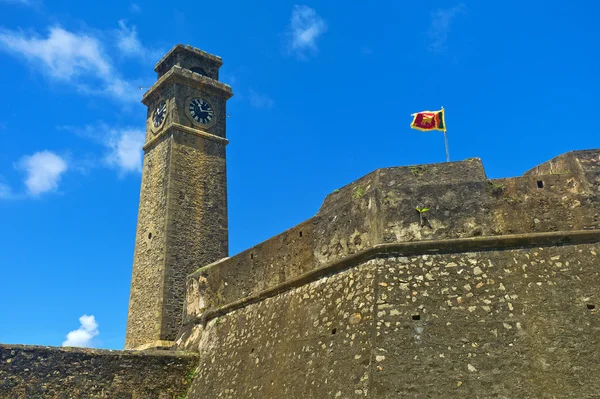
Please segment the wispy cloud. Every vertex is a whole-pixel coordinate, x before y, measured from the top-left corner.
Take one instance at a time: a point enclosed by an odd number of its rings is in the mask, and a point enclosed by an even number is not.
[[[318,51],[317,41],[322,34],[327,31],[327,25],[323,18],[319,16],[315,10],[305,5],[296,5],[293,10],[287,34],[288,38],[288,51],[296,55],[301,58],[306,58],[307,55],[314,54]]]
[[[105,148],[103,158],[95,163],[95,166],[106,166],[117,170],[121,175],[140,172],[142,167],[143,155],[142,147],[145,142],[145,132],[139,128],[129,127],[113,127],[102,122],[98,122],[92,125],[87,125],[82,127],[68,126],[61,126],[56,129],[68,131],[93,142]]]
[[[56,190],[57,189],[61,178],[68,168],[67,162],[61,157],[50,151],[41,151],[29,156],[23,156],[16,166],[25,173],[25,178],[24,182],[27,189],[28,194],[32,196],[38,196],[44,193]]]
[[[51,77],[62,80],[70,80],[89,73],[96,73],[101,76],[107,76],[111,71],[110,63],[102,53],[100,43],[94,38],[84,35],[77,35],[58,27],[52,27],[47,38],[27,37],[20,32],[6,30],[0,31],[0,43],[4,49],[21,55],[30,61],[44,64],[44,69]]]
[[[141,11],[141,7],[136,3],[132,3],[130,6],[130,12],[135,13],[140,13]]]
[[[258,93],[251,89],[249,91],[249,97],[250,105],[255,108],[261,109],[265,109],[272,108],[274,104],[274,102],[271,98],[266,95]]]
[[[105,54],[102,44],[98,38],[82,33],[74,33],[57,26],[50,28],[46,37],[35,35],[27,35],[20,31],[15,31],[4,29],[0,29],[0,49],[25,59],[32,66],[54,80],[71,83],[80,91],[87,94],[106,95],[124,101],[138,101],[141,96],[135,85],[122,79],[113,66],[110,58]]]
[[[466,12],[466,7],[464,3],[460,3],[448,9],[437,9],[432,12],[431,17],[431,23],[428,32],[429,46],[429,50],[433,52],[443,52],[447,51],[447,42],[449,33],[451,29],[451,26],[457,16]]]
[[[81,174],[86,174],[92,169],[99,167],[105,167],[115,169],[120,176],[132,173],[140,173],[142,168],[143,156],[142,148],[145,141],[145,132],[139,129],[131,128],[111,128],[101,123],[96,126],[87,126],[83,128],[59,127],[59,129],[71,131],[82,137],[89,139],[104,147],[103,155],[79,155],[77,159],[58,155],[52,151],[45,150],[21,157],[13,166],[23,174],[24,190],[16,190],[4,181],[0,175],[0,200],[13,200],[39,197],[44,194],[57,191],[64,175],[68,172],[77,172]]]
[[[8,199],[13,197],[13,193],[11,187],[1,182],[0,183],[0,199]]]
[[[16,4],[28,6],[32,6],[38,2],[31,0],[0,0],[0,3]]]
[[[237,83],[238,79],[236,74],[235,73],[219,72],[219,79],[220,81],[229,85],[234,85]]]
[[[80,326],[79,328],[68,333],[67,338],[62,344],[63,347],[71,346],[72,347],[93,347],[92,339],[99,335],[98,325],[93,314],[89,316],[84,314],[79,318]]]
[[[108,152],[105,159],[109,165],[119,170],[120,174],[124,174],[134,172],[141,172],[143,159],[142,148],[145,141],[145,131],[134,129],[125,129],[121,130],[113,130],[105,142],[105,144],[108,148]]]
[[[128,26],[125,20],[119,20],[118,22],[119,28],[116,33],[117,39],[117,46],[124,57],[134,57],[144,61],[157,62],[160,58],[163,51],[149,48],[143,46],[138,37],[136,26]]]
[[[372,55],[374,52],[371,48],[366,46],[362,46],[360,49],[361,54],[366,55]]]

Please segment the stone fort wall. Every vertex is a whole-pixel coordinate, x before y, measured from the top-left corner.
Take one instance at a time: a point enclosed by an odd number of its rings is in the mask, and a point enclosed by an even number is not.
[[[185,322],[189,323],[206,312],[252,297],[302,278],[306,274],[381,245],[485,237],[501,237],[509,235],[595,230],[600,228],[600,149],[564,154],[528,172],[522,177],[488,180],[480,160],[472,159],[460,162],[380,169],[328,195],[317,215],[287,231],[234,256],[200,268],[188,277]],[[415,207],[430,208],[421,217]]]
[[[478,158],[454,163],[380,169],[329,195],[315,217],[236,256],[205,266],[188,277],[184,326],[177,342],[178,348],[201,353],[199,372],[187,397],[464,397],[593,397],[600,389],[600,384],[581,373],[599,368],[600,352],[591,349],[598,345],[598,302],[600,221],[599,182],[600,151],[580,151],[563,155],[516,178],[488,180]],[[429,208],[422,219],[415,207]]]
[[[181,347],[200,352],[199,372],[188,394],[188,398],[348,398],[352,397],[387,398],[411,397],[448,398],[478,397],[483,398],[592,398],[600,392],[600,381],[594,378],[600,363],[599,267],[600,245],[583,243],[558,246],[557,241],[536,242],[536,247],[379,257],[236,309],[195,327],[182,337]]]

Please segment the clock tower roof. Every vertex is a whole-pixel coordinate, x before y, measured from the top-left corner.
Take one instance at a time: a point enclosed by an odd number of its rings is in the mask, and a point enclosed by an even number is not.
[[[158,73],[159,78],[167,72],[174,66],[177,66],[194,71],[217,80],[217,77],[212,75],[211,71],[217,71],[223,63],[221,57],[211,54],[197,48],[187,45],[177,44],[162,57],[155,66],[154,70]],[[196,71],[197,68],[203,72]]]

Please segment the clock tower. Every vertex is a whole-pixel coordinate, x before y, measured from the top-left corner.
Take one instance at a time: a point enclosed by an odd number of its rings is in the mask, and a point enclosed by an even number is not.
[[[226,102],[232,95],[231,87],[218,81],[219,68],[222,64],[221,58],[192,47],[179,44],[172,49],[155,65],[159,80],[144,94],[142,102],[148,107],[143,168],[133,266],[125,349],[143,349],[168,347],[172,345],[182,321],[186,276],[198,268],[228,256],[228,229],[226,173]]]

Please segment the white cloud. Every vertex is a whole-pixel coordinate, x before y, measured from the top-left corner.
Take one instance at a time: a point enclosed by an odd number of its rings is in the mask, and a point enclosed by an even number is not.
[[[7,185],[1,182],[0,183],[0,199],[5,199],[12,198],[13,194],[12,193],[12,189]]]
[[[80,324],[81,324],[79,328],[68,333],[67,338],[62,344],[62,346],[83,347],[92,347],[92,339],[98,335],[99,335],[98,325],[95,319],[94,315],[89,316],[85,314],[79,318]]]
[[[447,50],[446,44],[452,23],[456,17],[458,15],[466,12],[466,8],[465,4],[461,3],[448,9],[437,9],[432,12],[431,17],[431,24],[428,32],[429,44],[429,50],[433,52],[443,52]]]
[[[158,50],[155,50],[144,47],[138,38],[136,26],[128,27],[125,20],[118,20],[119,28],[116,33],[117,39],[117,46],[121,52],[122,55],[129,57],[135,57],[139,58],[143,61],[148,61],[157,62],[161,57],[162,52]]]
[[[272,108],[275,102],[269,97],[263,94],[258,93],[250,89],[249,92],[249,99],[251,106],[261,109]]]
[[[317,44],[317,40],[327,29],[327,25],[323,19],[317,13],[314,9],[304,5],[296,5],[293,10],[288,33],[289,43],[289,51],[301,57],[305,57],[307,52],[315,53],[318,49]]]
[[[139,86],[131,82],[126,81],[118,78],[113,78],[112,81],[100,90],[95,90],[89,89],[89,85],[84,90],[93,94],[103,94],[112,97],[117,98],[123,101],[138,103],[141,98]],[[83,90],[83,86],[79,88]]]
[[[58,186],[61,176],[67,171],[68,167],[67,162],[59,156],[49,151],[41,151],[29,156],[22,157],[17,165],[18,169],[22,170],[26,173],[25,184],[30,195],[37,196],[46,192],[55,190]]]
[[[53,77],[62,80],[70,80],[85,74],[92,73],[102,76],[108,75],[111,71],[110,63],[102,53],[100,43],[94,38],[84,35],[77,35],[58,27],[52,27],[47,38],[26,37],[20,32],[4,30],[0,33],[0,43],[4,49],[21,55],[33,62],[41,62],[45,66],[44,70]]]
[[[117,44],[119,48],[124,54],[129,55],[136,55],[143,51],[143,47],[139,41],[137,35],[136,27],[128,28],[124,20],[119,20],[118,23],[120,28],[118,31],[118,40]]]
[[[133,2],[130,6],[130,12],[135,13],[139,13],[141,12],[141,8],[138,4],[134,3]]]
[[[106,166],[117,169],[122,175],[131,172],[140,172],[142,168],[143,153],[142,148],[145,142],[145,131],[130,127],[111,127],[103,122],[99,122],[93,125],[87,125],[82,127],[66,126],[57,127],[59,129],[69,131],[81,137],[92,141],[103,146],[107,149],[102,163]],[[93,162],[97,166],[99,162]]]
[[[113,130],[105,141],[105,145],[109,148],[109,152],[105,158],[108,164],[119,169],[121,173],[137,172],[141,172],[143,155],[142,148],[145,141],[145,132],[134,129],[127,129],[123,130]]]
[[[70,32],[60,27],[50,27],[47,37],[27,35],[20,31],[0,30],[0,49],[25,58],[31,66],[53,79],[74,84],[82,93],[106,95],[124,101],[139,101],[140,95],[136,86],[123,80],[115,70],[109,57],[105,54],[101,42],[96,38],[89,35]]]

